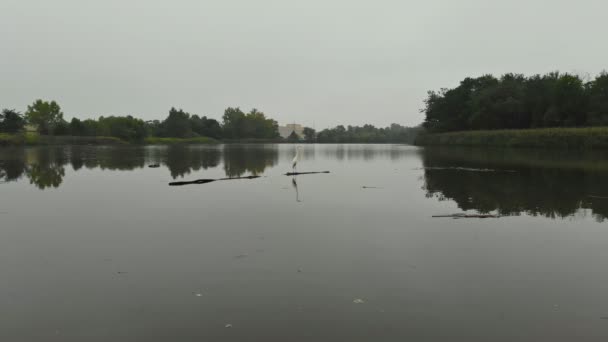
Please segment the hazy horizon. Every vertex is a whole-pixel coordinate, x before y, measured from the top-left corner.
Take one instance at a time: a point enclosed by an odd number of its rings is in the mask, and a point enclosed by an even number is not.
[[[95,118],[101,115],[133,115],[148,120],[163,119],[171,106],[220,120],[225,107],[257,108],[283,125],[294,122],[320,129],[340,124],[388,126],[391,122],[413,127],[423,121],[421,109],[427,91],[454,86],[464,77],[511,72],[531,74],[559,71],[595,75],[607,68],[608,48],[601,41],[608,26],[602,15],[608,10],[606,2],[588,0],[564,3],[546,0],[499,2],[477,0],[457,1],[327,1],[313,0],[305,2],[265,1],[108,1],[57,0],[52,2],[4,0],[0,4],[0,34],[2,54],[0,61],[0,108],[13,108],[22,111],[36,99],[57,100],[67,117]]]

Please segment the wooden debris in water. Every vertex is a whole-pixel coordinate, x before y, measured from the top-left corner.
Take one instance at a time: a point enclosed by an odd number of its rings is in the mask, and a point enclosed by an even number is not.
[[[160,166],[160,164],[152,164],[147,167],[151,168],[159,168]]]
[[[194,184],[203,184],[212,182],[217,181],[229,180],[246,179],[253,179],[262,177],[260,176],[247,176],[245,177],[221,178],[222,179],[200,179],[192,181],[187,181],[173,182],[169,183],[169,186],[178,186]]]
[[[288,176],[304,175],[307,174],[327,174],[331,172],[329,171],[321,171],[317,172],[289,172],[283,175]]]
[[[436,218],[452,218],[456,219],[465,218],[498,218],[502,217],[500,215],[490,214],[467,214],[461,213],[459,214],[438,215],[434,215],[431,217]]]
[[[368,186],[362,186],[362,189],[383,189],[382,187]]]

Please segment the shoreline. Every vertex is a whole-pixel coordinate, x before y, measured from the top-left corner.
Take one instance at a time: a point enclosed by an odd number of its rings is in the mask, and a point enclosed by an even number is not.
[[[203,144],[207,145],[230,144],[333,144],[367,144],[371,145],[386,144],[394,144],[413,145],[412,143],[402,142],[320,142],[299,141],[295,142],[284,140],[243,138],[245,139],[217,139],[206,137],[180,138],[156,137],[148,137],[141,141],[127,141],[116,137],[98,136],[50,136],[40,135],[36,133],[27,132],[16,134],[0,133],[0,147],[41,146],[82,145],[90,145],[137,146],[160,145],[198,145]]]
[[[578,128],[549,128],[527,129],[499,130],[461,131],[452,132],[427,134],[422,134],[417,137],[414,143],[417,146],[454,146],[487,147],[532,148],[539,148],[584,149],[608,149],[608,127],[582,127]]]

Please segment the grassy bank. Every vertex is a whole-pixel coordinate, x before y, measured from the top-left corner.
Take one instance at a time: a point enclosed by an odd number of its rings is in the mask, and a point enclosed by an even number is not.
[[[428,134],[418,135],[414,145],[425,146],[479,146],[502,147],[530,147],[553,148],[580,149],[608,149],[608,127],[590,127],[588,128],[553,128],[510,130],[465,131],[435,134]]]
[[[50,136],[40,135],[36,133],[29,132],[25,133],[15,134],[0,133],[0,146],[11,146],[34,145],[121,145],[128,143],[115,137],[94,136],[90,137],[86,136]]]
[[[205,137],[183,138],[169,138],[153,137],[149,137],[144,139],[144,144],[157,145],[162,145],[185,144],[215,144],[220,142],[212,138]]]
[[[44,145],[123,145],[130,143],[115,137],[95,136],[50,136],[40,135],[36,133],[28,132],[29,133],[12,134],[0,133],[0,146]],[[170,138],[148,137],[141,143],[151,145],[193,144],[214,144],[219,143],[217,140],[206,137],[199,137],[182,139],[178,138]]]

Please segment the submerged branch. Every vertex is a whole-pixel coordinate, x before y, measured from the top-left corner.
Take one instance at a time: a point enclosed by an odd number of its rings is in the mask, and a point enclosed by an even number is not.
[[[253,179],[262,177],[260,176],[247,176],[245,177],[221,178],[219,179],[200,179],[192,181],[185,181],[173,182],[169,183],[169,186],[178,186],[194,184],[203,184],[212,182],[217,181],[229,180],[246,179]]]
[[[502,217],[500,215],[488,214],[450,214],[448,215],[434,215],[431,217],[436,218],[456,218],[454,219],[463,218],[498,218]]]
[[[331,172],[329,171],[322,171],[318,172],[290,172],[283,175],[288,176],[294,176],[298,175],[313,174],[326,174]]]

